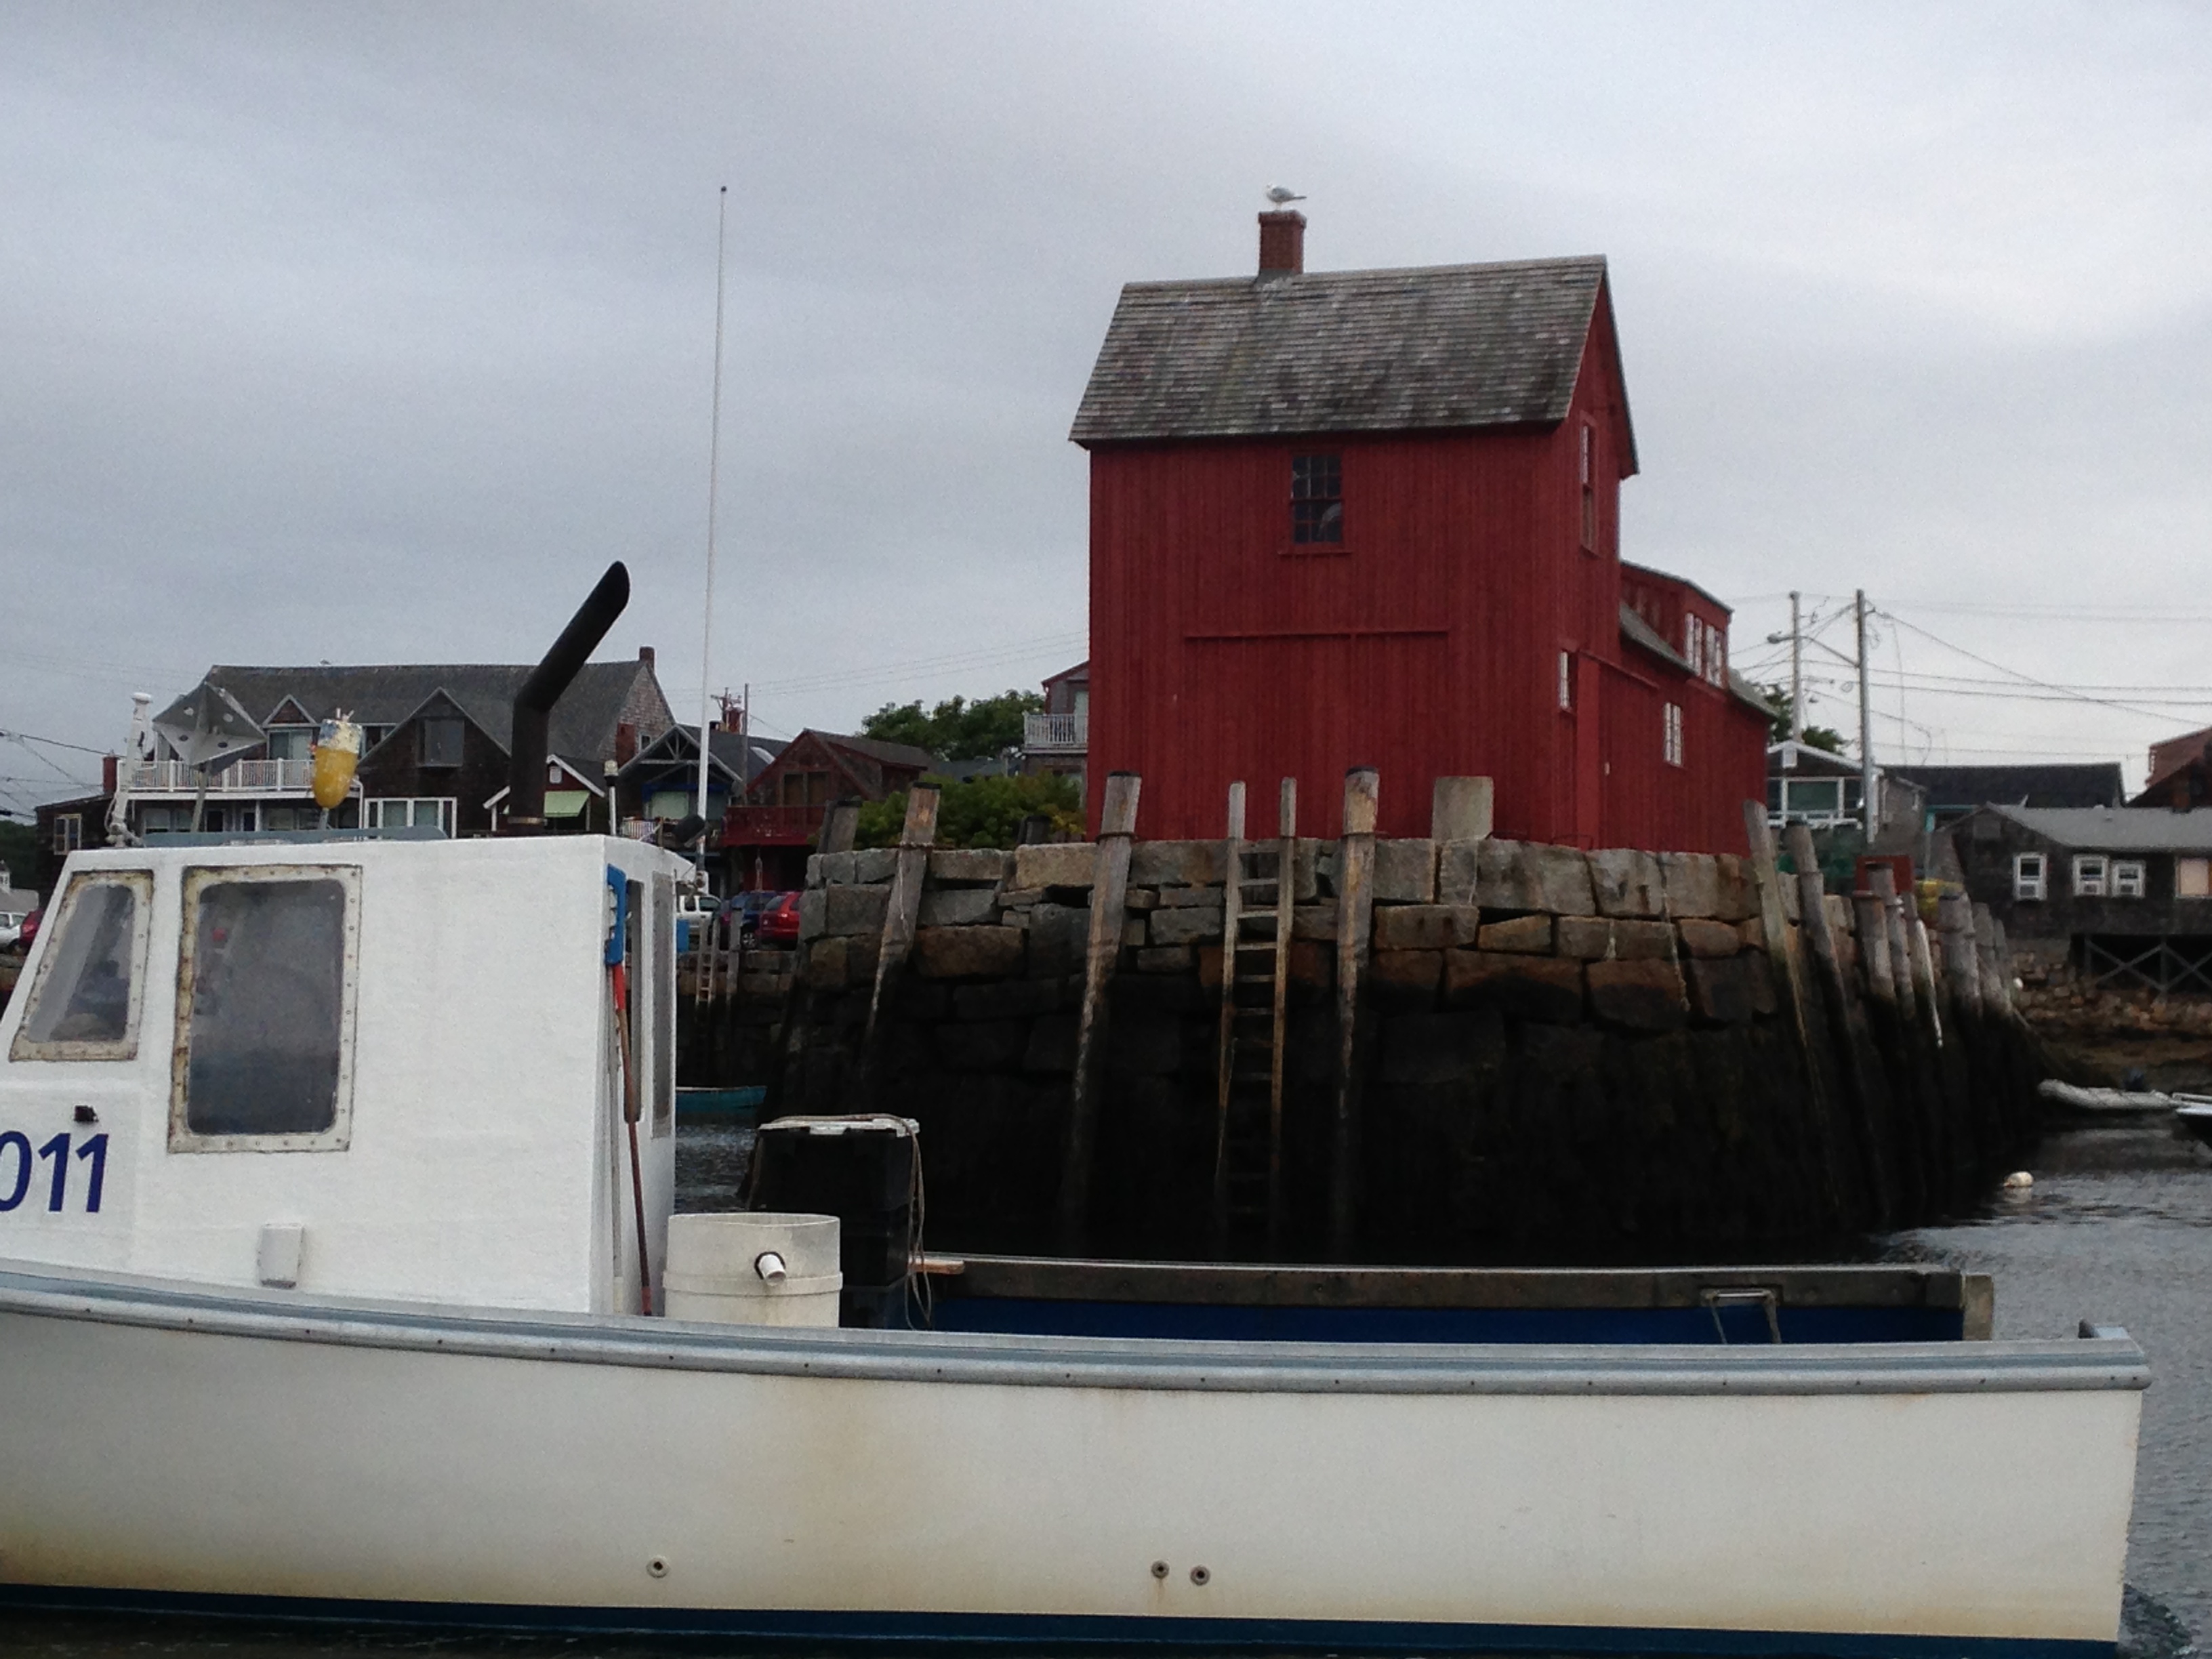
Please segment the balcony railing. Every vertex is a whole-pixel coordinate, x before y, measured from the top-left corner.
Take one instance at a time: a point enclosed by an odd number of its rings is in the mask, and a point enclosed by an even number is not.
[[[1024,748],[1030,752],[1082,752],[1087,750],[1087,713],[1066,714],[1030,714],[1024,715]]]
[[[307,794],[312,791],[312,760],[251,758],[233,763],[206,775],[209,795],[271,794]],[[172,760],[140,764],[131,770],[129,786],[133,793],[193,793],[200,787],[200,773],[183,762]]]
[[[738,805],[729,808],[724,819],[723,842],[726,846],[759,845],[802,845],[812,842],[819,830],[823,815],[823,806],[787,805]]]

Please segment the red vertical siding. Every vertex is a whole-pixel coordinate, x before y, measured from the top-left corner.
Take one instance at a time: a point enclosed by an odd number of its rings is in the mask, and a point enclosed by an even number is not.
[[[1691,847],[1740,845],[1742,831],[1711,842],[1719,817],[1691,799],[1705,785],[1605,772],[1617,744],[1633,750],[1645,711],[1656,764],[1656,707],[1620,669],[1618,492],[1628,432],[1607,306],[1599,306],[1568,418],[1550,430],[1421,433],[1099,447],[1091,452],[1091,802],[1102,800],[1104,773],[1126,769],[1143,775],[1139,833],[1158,838],[1219,836],[1229,782],[1251,786],[1250,834],[1270,833],[1278,779],[1298,778],[1304,833],[1339,834],[1343,773],[1356,764],[1378,768],[1383,834],[1425,835],[1435,777],[1487,775],[1496,781],[1496,833],[1530,840]],[[1318,451],[1340,455],[1346,514],[1340,548],[1293,548],[1289,538],[1291,455]],[[1598,522],[1595,549],[1583,547],[1579,458],[1585,426],[1595,447]],[[1576,708],[1559,707],[1560,653],[1573,664]]]

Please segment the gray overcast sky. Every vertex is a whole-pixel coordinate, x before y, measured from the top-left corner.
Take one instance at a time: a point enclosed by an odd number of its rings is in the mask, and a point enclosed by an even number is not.
[[[2139,780],[2148,739],[2212,721],[2207,383],[2212,383],[2212,13],[2185,6],[653,5],[5,4],[0,22],[0,727],[99,748],[120,740],[133,688],[167,699],[215,661],[535,659],[609,558],[629,562],[636,592],[610,650],[653,643],[679,714],[697,706],[717,185],[732,192],[721,541],[711,678],[753,684],[763,730],[849,726],[882,702],[1024,686],[1085,654],[1085,465],[1066,431],[1121,283],[1248,271],[1265,185],[1306,191],[1315,269],[1608,254],[1644,473],[1626,489],[1624,554],[1684,574],[1737,605],[1737,662],[1759,664],[1792,587],[1878,603],[1877,754],[2122,758]],[[67,791],[45,761],[0,742],[0,806]],[[2021,702],[1991,663],[2106,699]],[[1846,670],[1828,665],[1815,720],[1853,727]],[[90,756],[46,750],[71,775],[95,775]]]

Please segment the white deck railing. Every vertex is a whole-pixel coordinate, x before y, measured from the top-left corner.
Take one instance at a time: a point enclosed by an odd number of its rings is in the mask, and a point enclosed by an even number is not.
[[[1087,750],[1087,713],[1067,714],[1030,714],[1024,715],[1024,747],[1032,751],[1066,750],[1081,751]]]
[[[210,795],[249,793],[307,793],[311,791],[313,762],[306,759],[274,760],[263,758],[238,761],[208,775],[207,787]],[[196,793],[199,786],[199,773],[184,763],[173,760],[143,763],[131,769],[129,786],[133,793]]]

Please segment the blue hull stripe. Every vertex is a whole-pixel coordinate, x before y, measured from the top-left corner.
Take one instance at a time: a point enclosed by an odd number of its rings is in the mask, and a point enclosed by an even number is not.
[[[768,1644],[795,1642],[918,1646],[998,1644],[1042,1650],[1095,1647],[1172,1646],[1200,1650],[1345,1650],[1364,1654],[1440,1652],[1707,1656],[1711,1659],[1778,1656],[1802,1659],[2112,1659],[2115,1644],[2044,1638],[1494,1624],[1079,1615],[586,1607],[302,1598],[15,1585],[0,1585],[0,1607],[97,1611],[544,1633],[742,1638]]]

